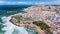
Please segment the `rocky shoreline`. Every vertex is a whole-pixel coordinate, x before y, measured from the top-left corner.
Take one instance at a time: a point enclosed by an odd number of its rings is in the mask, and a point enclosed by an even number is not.
[[[50,31],[50,27],[46,24],[44,22],[38,21],[33,21],[35,22],[31,22],[41,28],[42,31],[43,29],[46,33],[47,34],[54,34]],[[15,25],[20,27],[20,23],[21,22],[17,23],[11,19],[10,18],[10,22],[11,22]],[[25,24],[27,24],[27,23],[26,23],[22,22]],[[29,22],[28,25],[29,24],[30,24]],[[26,25],[26,27],[27,27],[27,26]]]
[[[44,29],[46,27],[48,31],[50,28],[53,33],[53,34],[55,33],[57,34],[58,32],[60,32],[60,25],[56,25],[55,22],[57,22],[57,24],[58,24],[58,22],[60,22],[60,7],[57,7],[57,6],[51,6],[51,5],[48,5],[48,6],[33,6],[33,7],[31,7],[26,10],[27,13],[25,13],[21,15],[18,15],[18,16],[12,16],[10,22],[12,22],[13,24],[17,26],[20,26],[20,24],[21,22],[25,24],[27,24],[27,23],[29,24],[32,23],[36,25],[38,24],[39,25],[37,22],[39,21],[45,22],[43,24],[45,24],[45,25],[42,25],[45,26],[45,27],[42,27],[41,30],[42,28]],[[34,22],[37,21],[36,23],[33,23]],[[48,27],[45,26],[46,24]],[[40,25],[41,28],[41,25]],[[51,34],[51,31],[50,34]],[[41,24],[41,23],[39,22]],[[56,26],[56,27],[55,27]],[[57,27],[58,26],[58,27]],[[57,28],[57,29],[56,29]],[[58,30],[59,30],[59,31]]]

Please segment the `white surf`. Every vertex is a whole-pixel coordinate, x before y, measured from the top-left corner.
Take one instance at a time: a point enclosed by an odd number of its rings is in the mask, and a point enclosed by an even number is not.
[[[20,27],[16,26],[9,21],[10,20],[12,15],[8,17],[5,17],[7,16],[2,17],[2,20],[5,24],[2,25],[7,25],[3,28],[1,29],[7,32],[3,33],[5,34],[28,34],[28,33],[25,29],[24,27]]]

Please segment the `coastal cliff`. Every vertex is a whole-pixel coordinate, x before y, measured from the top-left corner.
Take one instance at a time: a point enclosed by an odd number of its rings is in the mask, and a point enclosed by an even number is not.
[[[31,23],[35,24],[36,25],[38,26],[41,27],[42,30],[46,30],[47,31],[47,34],[49,33],[49,34],[53,34],[51,33],[50,28],[53,28],[54,29],[54,31],[52,30],[52,32],[56,31],[57,32],[58,29],[60,28],[60,25],[54,25],[55,24],[55,22],[60,22],[60,20],[59,19],[60,19],[60,7],[57,6],[51,6],[51,5],[48,5],[48,6],[33,6],[33,7],[31,7],[26,10],[27,13],[24,13],[25,14],[19,15],[18,16],[16,15],[11,17],[11,19],[10,22],[11,22],[17,26],[20,26],[20,22],[22,22],[22,23],[27,24],[27,23],[30,24]],[[59,28],[56,27],[54,28],[54,26],[59,26]],[[55,19],[59,18],[58,20]],[[36,22],[36,21],[38,21]],[[57,28],[57,29],[56,28]],[[55,30],[56,29],[56,30]]]

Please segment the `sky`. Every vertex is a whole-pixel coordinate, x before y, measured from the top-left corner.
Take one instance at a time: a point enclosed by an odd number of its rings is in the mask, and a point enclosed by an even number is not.
[[[41,4],[60,4],[60,0],[0,0],[0,5],[15,5],[26,4],[38,4],[36,5]]]

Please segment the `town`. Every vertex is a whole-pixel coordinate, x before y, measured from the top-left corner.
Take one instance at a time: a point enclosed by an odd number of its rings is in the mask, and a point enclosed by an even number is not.
[[[43,22],[42,25],[46,27],[45,24],[46,26],[47,24],[47,29],[48,27],[50,31],[54,34],[60,34],[60,7],[56,6],[48,5],[50,6],[34,6],[30,7],[26,10],[24,11],[28,12],[21,15],[18,15],[12,16],[10,21],[14,23],[13,24],[17,25],[18,27],[20,22],[27,23],[29,24],[35,22],[35,21],[39,22],[37,21],[42,22]],[[45,25],[43,25],[44,23]],[[37,24],[37,23],[36,22],[36,24]],[[41,24],[41,23],[40,22],[40,24]],[[41,28],[41,25],[40,26]],[[43,28],[44,28],[44,27],[43,26]],[[51,33],[50,32],[50,34],[51,34]]]

